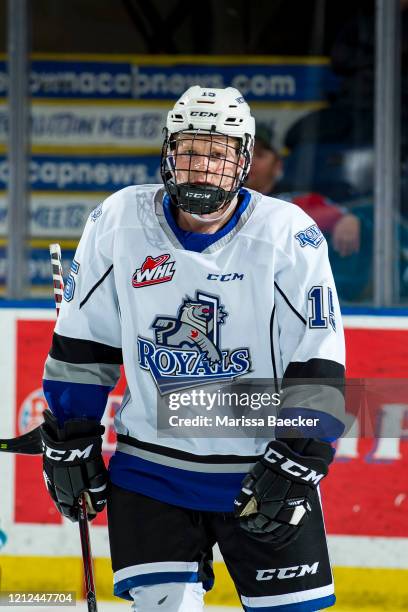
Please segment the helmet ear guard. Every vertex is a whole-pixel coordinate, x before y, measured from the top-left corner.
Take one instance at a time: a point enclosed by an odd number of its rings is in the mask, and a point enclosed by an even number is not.
[[[233,88],[219,89],[208,89],[195,86],[185,92],[168,114],[161,159],[161,176],[167,192],[173,204],[187,212],[200,215],[212,213],[223,207],[235,197],[247,177],[251,163],[255,129],[255,122],[250,113],[250,108],[238,90]],[[216,172],[211,164],[213,147],[219,145],[226,149],[224,157],[217,152],[219,162]],[[192,143],[192,148],[199,146],[198,151],[179,153],[178,148],[180,140],[187,140]],[[192,162],[193,158],[199,158],[202,165],[205,160],[205,168],[197,170]],[[184,162],[182,172],[177,166],[177,159],[183,158]],[[234,162],[231,158],[231,147],[234,148]],[[204,146],[205,152],[200,147],[197,142]]]

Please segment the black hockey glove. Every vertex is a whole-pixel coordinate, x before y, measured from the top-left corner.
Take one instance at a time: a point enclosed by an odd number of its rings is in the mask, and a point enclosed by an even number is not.
[[[58,428],[57,420],[50,410],[45,410],[44,415],[44,422],[41,428],[41,434],[44,446],[43,465],[43,472],[47,488],[59,512],[72,521],[78,521],[78,500],[81,494],[85,492],[88,517],[91,521],[106,505],[106,499],[108,476],[101,453],[104,427],[95,421],[83,419],[74,419],[66,421],[62,429]]]
[[[268,444],[264,456],[253,467],[243,481],[241,491],[234,503],[235,507],[235,516],[240,519],[241,527],[257,539],[275,544],[276,549],[282,548],[295,540],[312,511],[312,501],[318,484],[328,472],[328,468],[334,457],[334,450],[330,444],[313,439],[288,439],[284,442],[275,439]],[[292,449],[302,447],[302,455]]]

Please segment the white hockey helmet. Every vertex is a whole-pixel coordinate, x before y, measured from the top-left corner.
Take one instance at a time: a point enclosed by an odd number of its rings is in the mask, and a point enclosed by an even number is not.
[[[168,113],[161,162],[161,173],[164,184],[173,204],[190,213],[203,214],[214,212],[233,199],[241,187],[248,174],[251,161],[255,130],[255,121],[242,95],[237,89],[230,87],[222,89],[191,86],[180,98]],[[216,175],[210,167],[210,155],[199,154],[200,158],[208,157],[207,166],[200,172],[205,173],[206,180],[197,180],[197,171],[192,171],[191,162],[189,168],[192,172],[184,173],[182,181],[178,180],[176,156],[178,156],[177,143],[181,138],[189,138],[183,135],[191,135],[191,140],[199,139],[210,143],[207,148],[209,154],[213,144],[225,143],[226,147],[236,151],[236,162],[231,165],[231,161],[225,158],[223,166],[230,174],[217,172]],[[220,178],[218,184],[215,176]],[[226,189],[224,183],[229,183]],[[198,154],[193,152],[189,156]]]

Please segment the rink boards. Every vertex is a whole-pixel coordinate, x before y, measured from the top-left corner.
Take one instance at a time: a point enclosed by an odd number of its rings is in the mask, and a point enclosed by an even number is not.
[[[322,488],[330,550],[335,570],[338,600],[345,605],[354,603],[358,609],[370,602],[376,603],[384,610],[390,601],[394,610],[408,606],[408,440],[408,397],[399,396],[394,391],[383,405],[383,417],[379,424],[385,430],[377,436],[353,437],[339,441],[336,461]],[[6,533],[7,543],[0,549],[1,589],[47,589],[58,586],[62,590],[82,591],[82,576],[77,526],[61,520],[45,491],[41,473],[40,457],[15,457],[3,454],[0,458],[0,532]],[[0,413],[0,437],[12,437],[38,425],[44,405],[41,389],[42,370],[53,327],[54,312],[47,309],[22,309],[2,308],[0,312],[0,335],[2,346],[0,361],[0,386],[2,397]],[[408,316],[347,316],[345,320],[348,351],[348,376],[371,378],[403,378],[408,368]],[[103,515],[92,524],[92,543],[96,564],[96,573],[99,597],[111,598],[111,578],[106,520]],[[220,556],[216,554],[217,586],[207,599],[215,604],[236,604],[236,597]],[[104,448],[107,459],[114,447],[113,414],[123,391],[123,381],[111,395],[105,418],[106,430]],[[393,421],[394,432],[397,417],[400,436],[386,437],[388,419]]]

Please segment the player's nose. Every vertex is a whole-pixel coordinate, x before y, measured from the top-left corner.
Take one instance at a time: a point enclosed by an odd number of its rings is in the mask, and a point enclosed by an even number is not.
[[[191,159],[191,168],[197,170],[202,170],[207,168],[208,166],[208,160],[209,160],[208,156],[202,155],[193,155]]]

